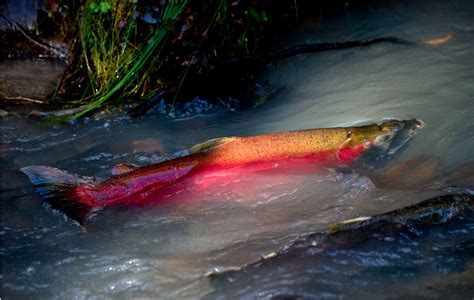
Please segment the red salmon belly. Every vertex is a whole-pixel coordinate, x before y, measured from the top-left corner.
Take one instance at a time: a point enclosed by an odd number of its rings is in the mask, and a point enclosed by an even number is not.
[[[324,174],[328,172],[328,167],[340,167],[349,165],[353,160],[357,159],[364,146],[351,148],[349,147],[336,150],[322,152],[299,157],[282,157],[278,159],[262,160],[230,165],[223,165],[213,164],[205,166],[198,166],[186,175],[161,186],[157,185],[142,189],[124,198],[106,201],[139,206],[167,202],[175,202],[192,198],[198,199],[212,191],[243,194],[259,188],[253,183],[258,182],[260,186],[266,184],[270,186],[281,183],[284,177],[272,176],[277,175]],[[112,195],[112,191],[103,190],[93,197],[97,198]]]
[[[360,146],[352,147],[344,147],[340,148],[337,152],[337,158],[342,162],[348,164],[352,163],[355,160],[360,156],[361,152],[365,149],[365,145],[358,145]]]

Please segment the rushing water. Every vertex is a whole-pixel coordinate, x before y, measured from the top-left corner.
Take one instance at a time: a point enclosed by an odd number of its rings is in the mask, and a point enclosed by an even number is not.
[[[322,42],[388,36],[417,40],[453,33],[455,38],[448,44],[436,47],[381,44],[369,47],[299,56],[279,62],[264,77],[282,90],[270,102],[249,111],[237,112],[222,110],[185,119],[171,119],[151,114],[135,121],[121,116],[88,119],[74,124],[46,126],[39,125],[32,119],[9,116],[1,120],[1,248],[1,298],[15,298],[21,296],[39,296],[47,298],[144,297],[183,298],[234,296],[259,298],[280,295],[279,284],[287,286],[307,265],[298,260],[298,268],[286,263],[264,270],[266,289],[257,295],[254,289],[240,290],[216,286],[202,275],[208,271],[232,269],[257,260],[262,256],[278,249],[309,233],[325,231],[330,225],[350,218],[377,214],[412,204],[442,193],[439,189],[446,181],[442,175],[473,161],[474,137],[474,59],[474,3],[467,1],[417,1],[373,8],[369,11],[356,11],[320,24],[306,23],[287,43]],[[420,155],[427,155],[436,166],[421,174],[434,177],[431,186],[406,190],[407,186],[389,189],[377,188],[366,176],[355,174],[306,175],[292,174],[255,177],[257,189],[249,193],[224,187],[214,187],[187,205],[163,205],[145,209],[114,208],[99,212],[91,218],[84,229],[43,204],[19,168],[30,165],[50,165],[78,174],[107,177],[114,165],[125,162],[143,165],[166,159],[170,154],[210,138],[233,135],[248,135],[305,128],[329,127],[377,122],[386,118],[421,118],[428,126],[392,158],[395,164]],[[456,248],[460,240],[473,241],[472,215],[467,215],[468,220],[448,227],[437,227],[418,240],[395,236],[393,243],[373,244],[340,254],[337,261],[330,257],[319,257],[321,267],[310,259],[307,267],[315,272],[308,282],[298,281],[296,294],[324,297],[350,296],[354,291],[346,286],[363,288],[375,280],[392,283],[390,293],[394,296],[401,295],[396,286],[398,280],[410,280],[410,295],[457,295],[464,298],[474,291],[474,278],[470,289],[457,289],[458,285],[472,278],[473,263],[472,246],[465,252],[447,251]],[[422,292],[445,279],[451,283],[442,293],[435,289],[429,294]],[[405,242],[416,255],[402,255],[403,260],[393,259]],[[319,273],[330,272],[323,280],[340,280],[340,285],[317,280]],[[382,292],[372,286],[359,296],[374,296]],[[446,251],[425,250],[437,248],[440,242]],[[326,284],[332,286],[329,294],[322,287]],[[429,261],[440,267],[427,268]]]

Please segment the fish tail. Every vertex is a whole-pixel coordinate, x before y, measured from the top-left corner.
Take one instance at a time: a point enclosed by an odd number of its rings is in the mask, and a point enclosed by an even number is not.
[[[29,166],[20,169],[23,173],[27,175],[29,179],[43,200],[47,201],[53,208],[59,210],[71,218],[83,225],[88,215],[98,204],[96,200],[80,192],[77,188],[79,186],[90,185],[92,188],[95,180],[91,178],[84,177],[54,168],[45,166]]]

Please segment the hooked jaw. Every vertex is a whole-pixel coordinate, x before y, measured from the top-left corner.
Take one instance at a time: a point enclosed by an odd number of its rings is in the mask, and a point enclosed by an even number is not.
[[[387,131],[396,132],[402,129],[415,130],[417,130],[425,127],[425,123],[423,121],[416,119],[412,119],[410,120],[406,120],[402,121],[398,120],[391,120],[384,122],[378,126],[382,131]]]
[[[413,138],[417,131],[425,127],[425,123],[423,121],[415,119],[410,120],[401,121],[397,120],[392,120],[382,123],[379,127],[383,133],[377,136],[374,140],[374,146],[379,147],[386,151],[386,154],[391,155],[393,154],[402,147],[410,140]]]

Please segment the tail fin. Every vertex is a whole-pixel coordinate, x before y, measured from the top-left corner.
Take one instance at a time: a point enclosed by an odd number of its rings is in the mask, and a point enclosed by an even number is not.
[[[40,196],[50,204],[53,208],[61,211],[71,218],[83,225],[87,216],[95,206],[93,199],[84,199],[84,195],[77,194],[76,187],[82,184],[93,183],[93,179],[91,178],[81,177],[55,168],[44,166],[31,166],[22,168],[21,171],[26,174]]]

